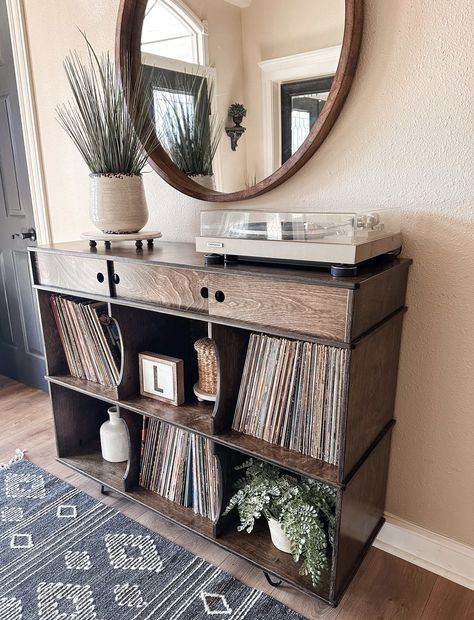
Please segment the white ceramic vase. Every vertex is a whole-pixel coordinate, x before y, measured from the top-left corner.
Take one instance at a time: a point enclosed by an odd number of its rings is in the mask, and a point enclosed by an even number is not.
[[[268,521],[271,537],[273,545],[283,552],[287,553],[291,553],[291,548],[290,543],[280,524],[276,519],[270,518]]]
[[[215,176],[213,175],[195,175],[190,177],[199,184],[204,187],[211,190],[215,190]]]
[[[121,418],[117,406],[108,408],[109,420],[103,423],[100,428],[100,436],[101,448],[103,459],[109,462],[123,462],[128,460],[128,431],[125,422]]]
[[[93,224],[104,233],[135,233],[141,230],[146,224],[148,220],[148,211],[143,184],[142,175],[114,175],[90,174],[90,217]]]

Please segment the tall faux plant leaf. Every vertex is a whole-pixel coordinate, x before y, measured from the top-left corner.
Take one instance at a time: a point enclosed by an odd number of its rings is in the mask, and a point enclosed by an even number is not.
[[[65,58],[64,65],[67,79],[72,92],[72,100],[57,107],[58,120],[78,149],[90,171],[95,174],[110,174],[137,175],[141,173],[147,162],[148,157],[143,145],[153,148],[157,142],[155,128],[150,116],[150,101],[141,70],[132,85],[130,63],[124,63],[124,69],[121,77],[118,69],[108,53],[98,56],[83,33],[87,47],[87,61],[83,61],[77,52],[72,52]]]
[[[214,93],[214,82],[210,75],[203,76],[177,73],[175,80],[171,81],[164,71],[153,85],[155,89],[159,90],[162,104],[160,111],[160,122],[157,128],[160,142],[178,168],[189,176],[209,175],[213,172],[212,165],[223,131],[223,122],[212,110],[212,104]],[[192,93],[192,104],[183,94]]]

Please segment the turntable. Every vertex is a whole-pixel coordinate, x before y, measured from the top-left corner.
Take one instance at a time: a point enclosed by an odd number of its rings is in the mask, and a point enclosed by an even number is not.
[[[400,253],[402,242],[400,230],[400,215],[398,209],[382,209],[363,212],[308,212],[304,213],[212,210],[201,212],[201,234],[196,239],[196,251],[206,253],[206,265],[224,261],[228,263],[239,261],[268,262],[316,266],[324,268],[330,268],[332,275],[356,275],[358,266],[383,255],[395,256]]]

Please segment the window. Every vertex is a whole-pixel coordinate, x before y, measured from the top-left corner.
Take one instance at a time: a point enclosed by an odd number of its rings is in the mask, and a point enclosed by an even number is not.
[[[195,64],[204,64],[204,38],[205,32],[203,24],[183,5],[177,0],[148,0],[142,31],[141,48],[142,52]]]

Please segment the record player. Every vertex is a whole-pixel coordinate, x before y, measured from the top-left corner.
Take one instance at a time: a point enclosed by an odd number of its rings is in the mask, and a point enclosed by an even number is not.
[[[201,234],[196,239],[196,251],[206,253],[206,263],[235,262],[240,260],[308,265],[330,268],[333,275],[354,275],[361,264],[383,255],[397,256],[401,250],[400,215],[398,209],[381,209],[375,211],[334,213],[330,212],[284,213],[256,211],[241,211],[211,210],[201,212]]]

